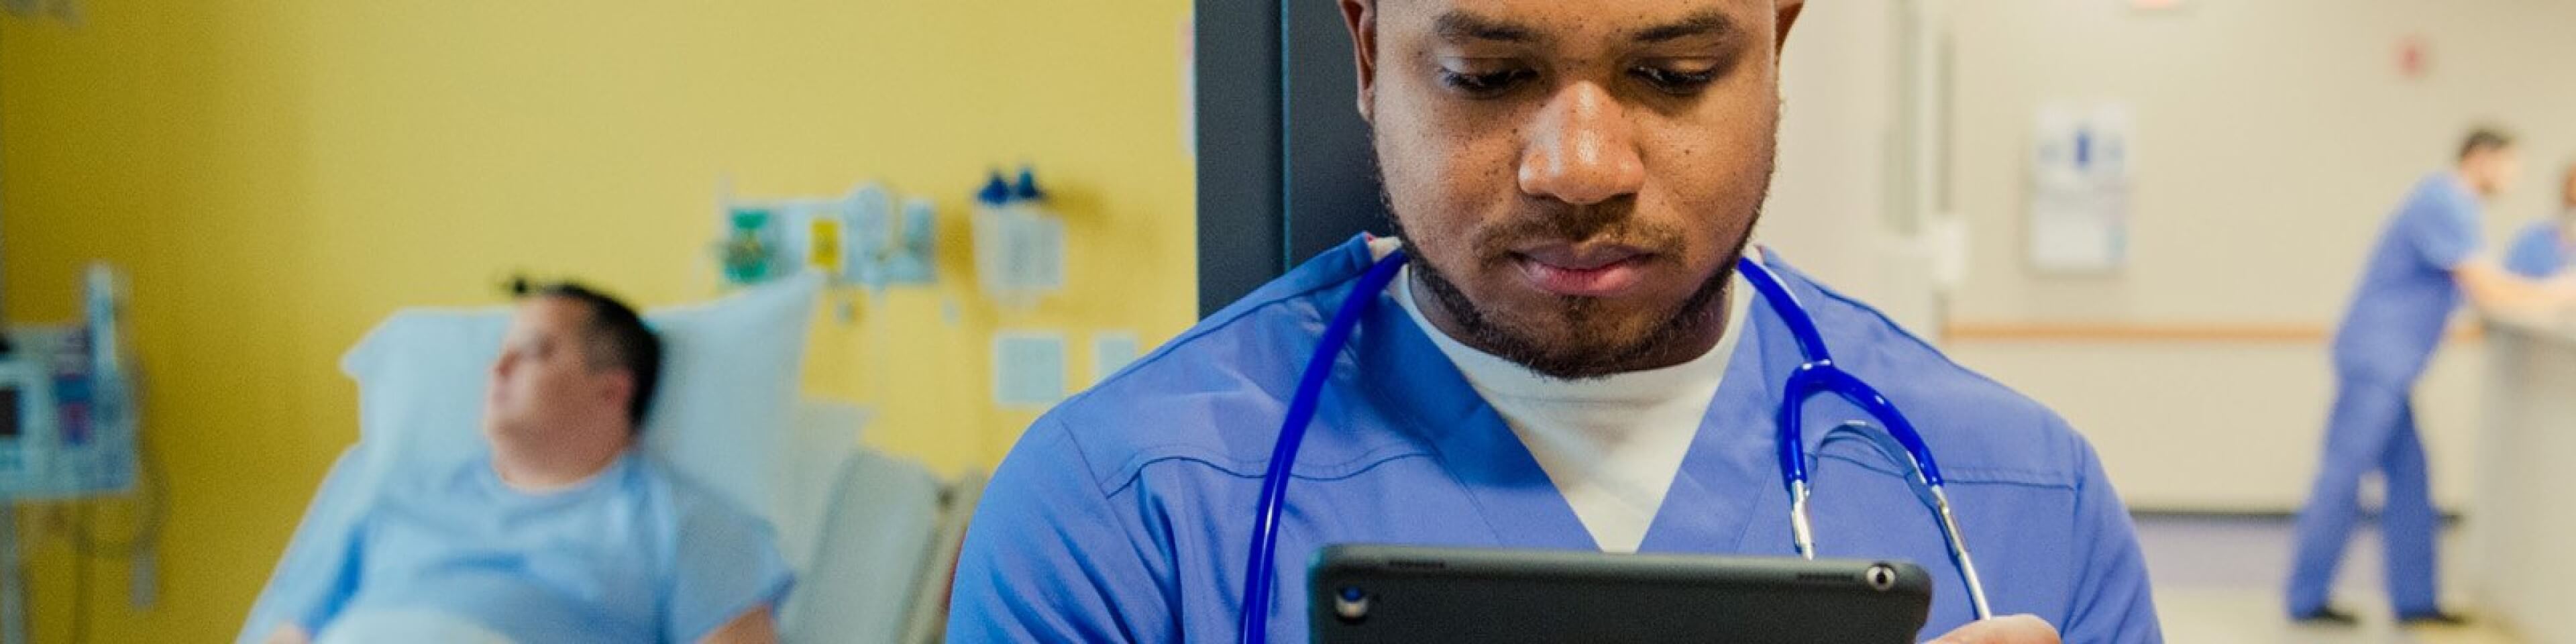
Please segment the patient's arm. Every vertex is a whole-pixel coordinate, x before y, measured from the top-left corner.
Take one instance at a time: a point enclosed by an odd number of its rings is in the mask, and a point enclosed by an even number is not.
[[[748,610],[700,640],[700,644],[772,644],[777,641],[777,635],[769,606],[763,605]]]
[[[308,633],[298,625],[289,623],[281,625],[264,640],[265,644],[308,644],[310,640]]]

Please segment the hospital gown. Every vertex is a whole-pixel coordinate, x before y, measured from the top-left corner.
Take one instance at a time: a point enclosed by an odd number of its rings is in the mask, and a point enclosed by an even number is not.
[[[531,494],[507,488],[484,458],[426,476],[397,479],[344,538],[336,563],[320,568],[288,571],[279,588],[295,622],[311,633],[329,634],[334,619],[355,613],[436,611],[475,623],[520,642],[694,642],[756,607],[778,608],[793,583],[767,524],[651,459],[629,453],[591,479],[566,490]]]

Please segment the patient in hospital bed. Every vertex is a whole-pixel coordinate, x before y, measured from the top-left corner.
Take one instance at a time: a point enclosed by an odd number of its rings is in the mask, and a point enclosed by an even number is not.
[[[457,467],[391,481],[352,528],[345,554],[329,569],[298,570],[278,588],[288,616],[269,633],[269,642],[455,641],[460,642],[773,642],[774,615],[793,583],[767,523],[636,449],[643,418],[660,372],[662,345],[629,306],[579,285],[560,285],[537,290],[515,310],[486,394],[483,433],[490,451]]]

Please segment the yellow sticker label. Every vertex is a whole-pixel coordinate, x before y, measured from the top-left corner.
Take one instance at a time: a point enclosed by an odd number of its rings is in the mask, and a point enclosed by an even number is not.
[[[817,217],[810,220],[809,231],[810,247],[808,260],[810,265],[823,270],[828,274],[837,275],[843,271],[844,254],[841,222],[837,218]]]

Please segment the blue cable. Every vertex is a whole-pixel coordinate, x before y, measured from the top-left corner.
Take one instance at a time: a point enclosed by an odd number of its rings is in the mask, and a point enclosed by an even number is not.
[[[1331,365],[1346,344],[1349,335],[1404,265],[1405,255],[1400,249],[1377,261],[1355,284],[1319,340],[1288,407],[1259,498],[1240,620],[1242,644],[1264,644],[1267,640],[1267,620],[1276,573],[1275,560],[1278,525],[1285,492],[1300,443],[1317,410],[1322,389],[1332,372]]]

